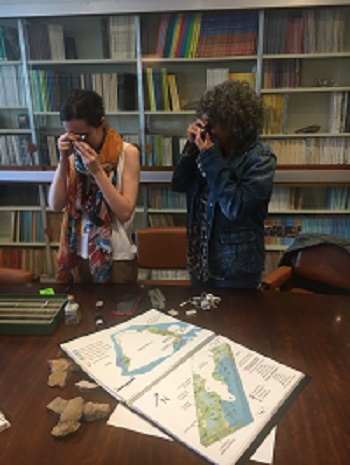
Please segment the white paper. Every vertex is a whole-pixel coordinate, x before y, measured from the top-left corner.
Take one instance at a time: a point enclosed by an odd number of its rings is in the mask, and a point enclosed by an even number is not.
[[[163,438],[168,440],[172,440],[172,438],[132,411],[128,408],[121,404],[118,404],[108,421],[107,424],[111,426],[118,427],[131,430],[139,433]],[[251,460],[258,462],[269,464],[272,464],[275,440],[276,428],[273,428],[269,434],[264,440],[255,453],[251,456]]]

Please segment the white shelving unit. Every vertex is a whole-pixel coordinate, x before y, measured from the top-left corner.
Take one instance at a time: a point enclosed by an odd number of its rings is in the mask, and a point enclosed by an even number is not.
[[[48,72],[73,74],[78,82],[83,82],[82,75],[97,73],[134,73],[137,77],[138,106],[131,110],[106,110],[108,123],[123,134],[137,134],[144,166],[146,158],[146,135],[151,134],[161,134],[165,136],[185,137],[187,124],[194,118],[193,104],[206,88],[207,70],[213,68],[227,68],[230,73],[256,72],[256,89],[264,98],[273,95],[284,96],[287,102],[285,109],[283,130],[272,134],[262,134],[263,139],[278,141],[294,141],[306,144],[313,141],[349,140],[350,132],[329,132],[331,103],[335,93],[349,94],[350,90],[350,7],[340,6],[346,26],[342,50],[332,52],[302,53],[267,53],[264,49],[264,42],[268,29],[266,22],[271,8],[255,5],[258,17],[257,43],[256,52],[251,55],[180,58],[155,57],[162,8],[156,13],[144,13],[141,7],[132,13],[135,23],[134,37],[135,53],[133,57],[116,59],[106,56],[107,45],[101,26],[110,15],[111,11],[106,11],[106,16],[88,8],[81,9],[77,15],[55,10],[36,16],[24,15],[25,19],[13,19],[9,13],[7,18],[0,19],[0,25],[18,28],[20,40],[20,60],[0,60],[0,77],[4,76],[3,69],[7,66],[13,67],[21,73],[22,91],[25,96],[25,105],[2,105],[0,92],[0,138],[10,134],[17,136],[30,136],[35,144],[40,143],[38,128],[45,128],[48,134],[58,134],[61,130],[58,108],[45,110],[37,108],[33,80],[35,73],[42,73],[41,97],[48,100],[49,84],[44,82]],[[346,165],[278,166],[275,177],[275,187],[315,187],[350,186],[350,164]],[[57,59],[32,59],[28,41],[23,40],[29,24],[51,24],[63,26],[65,36],[74,38],[77,58]],[[144,108],[146,88],[143,74],[148,67],[157,70],[163,68],[176,76],[181,109],[176,111],[152,111]],[[184,215],[184,209],[167,208],[157,209],[148,206],[148,188],[154,186],[169,186],[173,170],[163,167],[145,167],[141,174],[143,204],[137,208],[137,214],[143,214],[143,223],[148,222],[148,214]],[[0,183],[15,184],[36,184],[41,189],[52,181],[53,169],[41,169],[39,153],[34,166],[27,169],[13,167],[0,169]],[[269,63],[283,63],[291,60],[299,60],[300,77],[298,87],[265,88],[264,74]],[[349,208],[329,210],[325,208],[271,211],[270,215],[323,215],[329,217],[346,215],[350,206],[349,198]],[[296,134],[296,130],[312,124],[320,126],[319,132]],[[18,128],[18,114],[28,113],[29,128]],[[300,7],[288,2],[279,9],[292,12],[303,11]],[[318,79],[332,81],[334,85],[319,86],[314,83]],[[42,189],[40,210],[46,215]],[[269,250],[282,250],[283,246],[268,246]],[[224,8],[235,10],[239,6],[233,3]],[[175,15],[174,6],[166,5]],[[35,242],[24,246],[38,247]],[[122,32],[118,37],[119,42],[124,37]],[[53,244],[46,244],[49,251]],[[186,108],[188,104],[192,104],[191,109]]]

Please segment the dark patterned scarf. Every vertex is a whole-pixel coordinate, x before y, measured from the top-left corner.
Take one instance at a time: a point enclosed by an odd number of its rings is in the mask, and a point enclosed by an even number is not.
[[[111,281],[113,251],[110,238],[111,234],[111,226],[110,209],[104,199],[101,191],[94,179],[85,167],[79,155],[75,153],[70,157],[67,178],[67,205],[62,222],[57,277],[57,282],[80,282],[80,276],[78,266],[77,245],[78,239],[81,235],[81,219],[84,211],[87,215],[85,230],[88,235],[88,251],[90,271],[94,282],[102,283]],[[121,137],[113,128],[107,128],[105,138],[99,156],[100,162],[107,175],[112,179],[113,184],[117,185],[117,163],[123,148],[123,142]]]

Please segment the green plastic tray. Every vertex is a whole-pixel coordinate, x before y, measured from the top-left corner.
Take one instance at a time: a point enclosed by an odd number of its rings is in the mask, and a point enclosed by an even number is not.
[[[66,295],[9,295],[0,294],[0,334],[33,335],[47,335],[53,333],[62,317],[63,309],[67,299]]]

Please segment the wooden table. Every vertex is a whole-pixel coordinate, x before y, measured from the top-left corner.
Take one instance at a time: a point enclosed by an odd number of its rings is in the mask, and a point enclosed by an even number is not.
[[[200,312],[190,319],[180,308],[180,318],[210,329],[292,367],[311,375],[311,381],[278,424],[274,460],[274,465],[348,465],[350,461],[350,298],[339,296],[301,295],[280,293],[262,293],[247,291],[220,291],[222,301],[219,309],[208,312]],[[54,439],[50,433],[58,418],[47,411],[46,405],[57,396],[68,398],[78,395],[73,379],[64,389],[47,387],[48,360],[56,357],[59,343],[95,330],[94,319],[95,302],[100,299],[104,300],[103,314],[108,324],[124,322],[125,318],[111,314],[123,292],[131,290],[113,285],[83,285],[70,288],[82,308],[82,320],[78,326],[65,326],[61,323],[52,336],[0,336],[0,407],[11,422],[12,427],[0,434],[0,464],[5,465],[76,465],[124,465],[178,465],[182,464],[193,465],[207,463],[181,444],[109,426],[102,422],[83,424],[78,433],[61,440]],[[165,287],[161,288],[167,299],[167,309],[179,307],[179,303],[191,295],[192,289]],[[27,287],[0,286],[0,293],[37,293],[44,285],[34,284]],[[117,402],[101,389],[99,393],[82,395],[88,400],[110,403],[113,409]],[[144,296],[138,312],[150,308],[150,302],[145,289]],[[67,290],[61,286],[53,285],[58,294]]]

